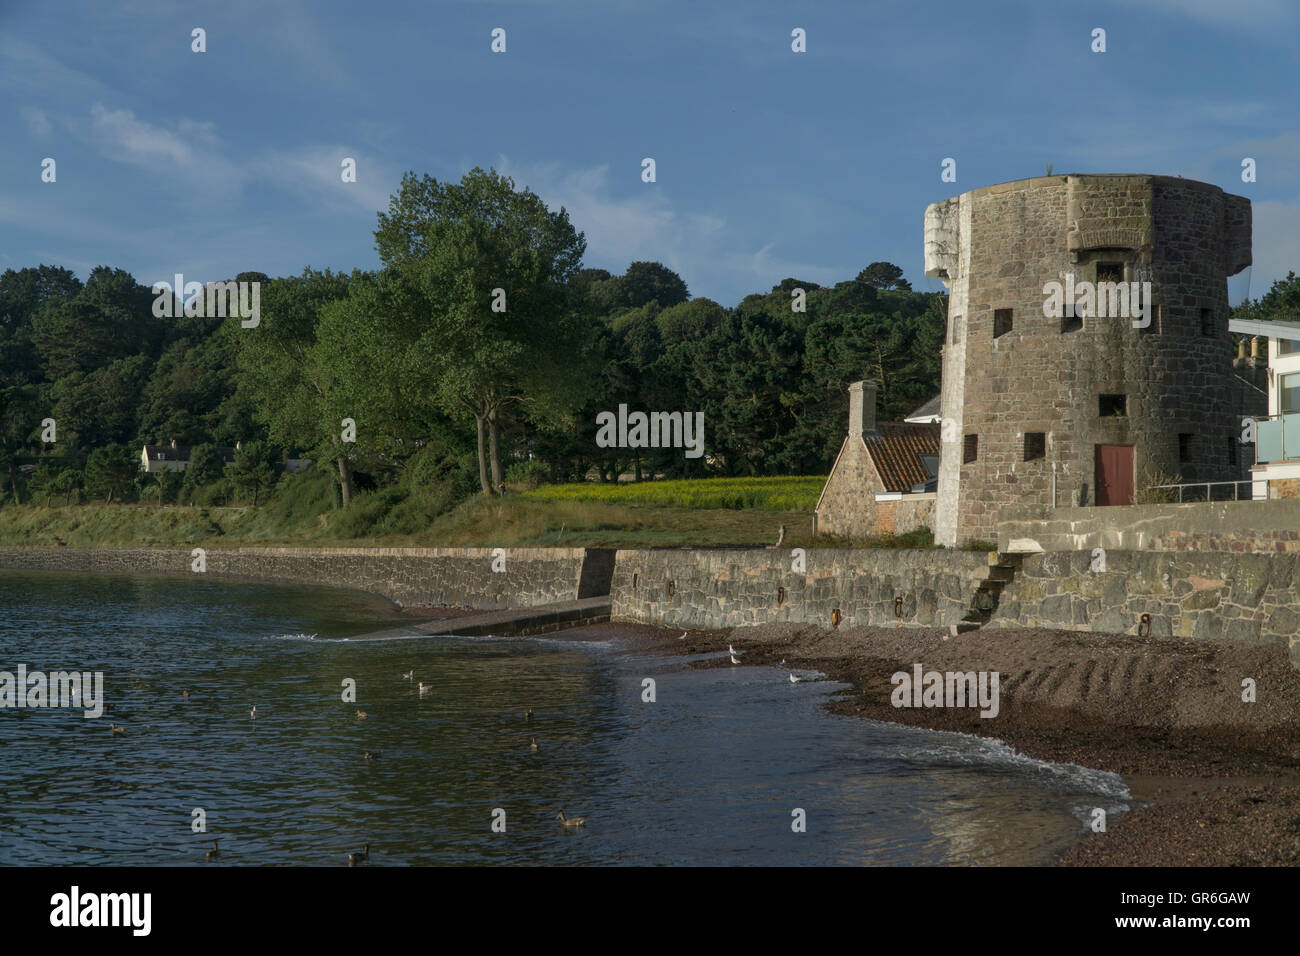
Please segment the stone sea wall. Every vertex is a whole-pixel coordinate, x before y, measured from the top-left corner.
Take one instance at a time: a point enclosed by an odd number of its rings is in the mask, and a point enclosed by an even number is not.
[[[1300,666],[1300,553],[1253,554],[1191,551],[1152,552],[1106,549],[1104,571],[1092,571],[1093,560],[1089,551],[1057,552],[1027,555],[1003,595],[988,627],[1036,627],[1169,637],[1280,643],[1288,647],[1293,662]]]
[[[694,628],[720,628],[780,621],[831,625],[833,612],[839,610],[842,626],[895,624],[941,626],[959,623],[969,611],[975,591],[988,572],[988,557],[984,553],[932,550],[806,549],[800,568],[798,554],[790,549],[700,550],[620,550],[617,554],[611,593],[611,620]]]
[[[998,518],[998,550],[1013,553],[1091,550],[1095,548],[1154,551],[1211,551],[1245,553],[1271,553],[1300,552],[1300,500],[1271,500],[1099,507],[1003,507]]]
[[[392,548],[212,548],[205,551],[206,577],[329,586],[374,592],[404,606],[443,606],[474,609],[521,608],[578,598],[586,549],[503,549],[504,571],[493,571],[494,549]],[[127,573],[195,574],[191,548],[0,547],[0,569]]]

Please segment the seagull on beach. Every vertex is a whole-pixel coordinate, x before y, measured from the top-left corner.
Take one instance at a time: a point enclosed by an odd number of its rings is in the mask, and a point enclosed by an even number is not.
[[[733,652],[730,657],[730,662],[734,665],[738,665],[741,663]]]
[[[405,673],[401,676],[408,681],[413,679],[414,673],[413,669]]]
[[[732,656],[743,656],[743,652],[739,652],[735,650],[733,646],[729,643],[729,651]]]
[[[685,640],[687,637],[688,633],[687,631],[683,631],[683,633],[679,636],[678,640]]]
[[[786,667],[786,662],[783,657],[778,666],[782,667]]]
[[[790,672],[789,679],[792,684],[800,682],[803,679],[799,677]]]

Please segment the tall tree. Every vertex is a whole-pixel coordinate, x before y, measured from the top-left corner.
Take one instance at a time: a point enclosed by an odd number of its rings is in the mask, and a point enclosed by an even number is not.
[[[63,267],[48,266],[43,264],[37,267],[30,267],[19,270],[7,269],[0,277],[0,325],[12,328],[24,327],[47,300],[73,299],[82,290],[82,284],[75,274]]]
[[[115,495],[120,500],[131,487],[141,468],[141,462],[133,448],[122,445],[107,445],[93,450],[87,458],[85,469],[85,483],[88,493],[95,496],[105,495],[105,503],[111,503]]]
[[[359,271],[349,275],[308,269],[301,276],[274,280],[261,288],[261,322],[256,328],[240,329],[239,362],[243,397],[251,404],[258,419],[267,426],[269,438],[278,447],[325,450],[337,465],[343,506],[350,504],[353,492],[352,467],[340,438],[341,424],[331,404],[335,373],[327,366],[322,366],[315,348],[320,314],[327,304],[346,298],[350,285],[361,277]]]
[[[407,172],[386,213],[380,213],[376,242],[382,261],[416,292],[407,301],[422,301],[419,313],[393,317],[406,348],[407,364],[444,410],[471,415],[476,425],[480,489],[489,495],[503,480],[498,437],[504,415],[521,413],[540,421],[563,419],[579,406],[589,387],[589,328],[570,285],[580,269],[586,239],[574,230],[564,209],[553,213],[531,189],[516,190],[511,178],[475,167],[454,185]],[[409,395],[418,383],[405,384]]]

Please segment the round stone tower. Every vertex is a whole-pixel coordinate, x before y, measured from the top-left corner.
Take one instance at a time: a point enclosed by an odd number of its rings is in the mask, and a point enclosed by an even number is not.
[[[1029,179],[981,188],[927,207],[924,233],[926,275],[941,278],[950,290],[947,338],[943,357],[941,453],[934,530],[936,543],[953,546],[977,539],[996,540],[997,511],[1004,505],[1084,506],[1128,503],[1149,484],[1238,479],[1251,446],[1241,446],[1242,423],[1235,401],[1226,278],[1251,265],[1251,208],[1248,200],[1206,183],[1152,175],[1064,175]]]

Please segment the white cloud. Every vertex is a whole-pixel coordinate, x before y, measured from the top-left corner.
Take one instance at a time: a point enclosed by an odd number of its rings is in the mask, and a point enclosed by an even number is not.
[[[565,171],[557,164],[517,164],[502,155],[497,165],[498,171],[514,179],[517,187],[530,187],[552,208],[565,207],[575,228],[587,235],[587,264],[599,264],[618,272],[635,260],[659,261],[680,274],[694,295],[715,298],[727,304],[752,291],[764,292],[788,275],[828,284],[843,278],[842,270],[792,261],[772,254],[778,241],[743,233],[715,213],[678,210],[660,184],[642,184],[634,169],[632,195],[615,195],[608,165]]]
[[[260,157],[254,165],[254,171],[260,176],[315,199],[331,200],[341,204],[358,206],[371,213],[387,208],[390,195],[400,185],[400,173],[388,164],[359,152],[355,147],[318,145],[301,147],[293,150],[273,150]],[[356,159],[356,182],[344,183],[341,177],[343,159],[348,157]]]
[[[161,159],[168,159],[182,166],[190,165],[194,160],[194,155],[189,145],[177,136],[161,128],[139,120],[128,110],[109,110],[97,103],[91,109],[92,131],[99,135],[100,145],[119,151],[114,158],[150,165]]]

